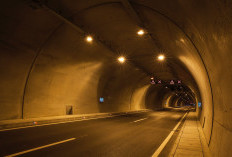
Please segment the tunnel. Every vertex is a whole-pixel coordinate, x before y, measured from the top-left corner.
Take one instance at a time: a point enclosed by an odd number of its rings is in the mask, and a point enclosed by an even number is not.
[[[56,117],[61,117],[55,122],[61,122],[63,117],[71,119],[80,116],[86,118],[90,115],[113,115],[126,118],[133,117],[140,113],[147,112],[152,115],[161,114],[168,114],[169,120],[175,113],[182,114],[187,113],[196,115],[196,123],[200,129],[207,148],[212,156],[225,157],[232,156],[231,148],[232,140],[232,103],[230,106],[232,89],[231,51],[232,47],[232,1],[228,0],[179,0],[175,1],[169,0],[75,0],[9,0],[1,2],[0,9],[0,89],[0,136],[0,156],[5,156],[26,150],[20,146],[20,148],[10,151],[13,141],[25,136],[15,132],[24,127],[38,124],[40,120],[47,121],[45,126],[37,127],[29,129],[48,127]],[[136,156],[136,154],[120,154],[119,152],[127,148],[123,143],[118,149],[112,147],[113,153],[104,156]],[[30,136],[30,132],[37,134],[40,130],[27,131],[25,127],[22,132],[28,133],[25,137]],[[151,153],[138,154],[137,156],[151,156]],[[79,156],[99,156],[89,153]],[[117,121],[108,123],[119,125]],[[146,136],[141,133],[133,136]],[[164,137],[160,136],[163,142],[168,133]],[[82,152],[85,147],[79,146]],[[161,125],[157,117],[155,121]],[[29,156],[37,156],[37,154],[29,154]],[[107,130],[112,131],[115,126]],[[10,130],[10,129],[19,127],[19,129]],[[7,137],[12,140],[7,142]],[[42,141],[39,145],[45,145]],[[190,117],[185,120],[191,121]],[[48,144],[55,141],[50,140]],[[91,125],[98,125],[93,122]],[[81,138],[85,138],[86,133]]]

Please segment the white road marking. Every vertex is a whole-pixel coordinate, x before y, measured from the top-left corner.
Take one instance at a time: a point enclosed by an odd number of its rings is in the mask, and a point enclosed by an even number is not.
[[[158,156],[164,148],[171,138],[174,133],[177,129],[185,117],[186,117],[187,113],[185,113],[185,114],[174,128],[170,133],[159,147],[154,153],[152,156],[153,157],[158,157]]]
[[[5,131],[14,130],[26,128],[35,127],[42,126],[53,125],[57,124],[68,123],[80,121],[92,120],[99,119],[108,118],[120,116],[121,115],[113,115],[110,113],[109,112],[109,116],[102,117],[92,118],[83,119],[73,120],[66,121],[53,123],[42,124],[36,125],[32,125],[28,126],[20,127],[5,129],[0,130],[0,132]],[[142,112],[138,112],[138,113],[142,113],[147,111],[140,111]],[[123,115],[127,115],[128,113],[124,114],[120,114]]]
[[[73,122],[82,121],[92,120],[106,118],[112,117],[116,117],[118,115],[114,115],[114,116],[101,117],[95,118],[83,119],[73,120],[61,122],[54,123],[50,123],[44,124],[34,125],[22,127],[18,127],[14,128],[4,129],[0,130],[0,132],[4,131],[15,130],[19,129],[28,128],[42,126],[52,125],[65,123],[69,123]]]
[[[142,118],[144,119],[140,119],[132,122],[134,122],[134,123],[145,120],[146,119],[148,118]]]
[[[63,143],[71,141],[77,139],[75,138],[71,138],[66,140],[61,141],[46,145],[42,146],[27,150],[20,152],[5,156],[6,157],[13,157],[27,153],[41,149],[49,147]]]

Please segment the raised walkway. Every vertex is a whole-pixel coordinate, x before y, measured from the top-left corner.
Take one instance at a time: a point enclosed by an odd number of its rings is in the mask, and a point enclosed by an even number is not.
[[[196,113],[194,112],[189,112],[181,130],[175,142],[172,150],[169,156],[180,157],[210,157],[211,155],[207,144],[201,127],[199,122],[197,119]]]

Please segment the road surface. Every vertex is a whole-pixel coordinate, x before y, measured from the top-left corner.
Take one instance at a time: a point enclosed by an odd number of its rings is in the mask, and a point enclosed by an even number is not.
[[[0,131],[0,156],[5,156],[10,155],[15,156],[42,157],[87,157],[91,156],[98,157],[150,157],[157,149],[169,134],[184,114],[186,112],[174,111],[159,111],[157,112],[151,112],[139,113],[107,118],[72,122],[59,124],[42,126],[25,128],[21,129],[4,131]],[[14,153],[19,153],[18,155]]]

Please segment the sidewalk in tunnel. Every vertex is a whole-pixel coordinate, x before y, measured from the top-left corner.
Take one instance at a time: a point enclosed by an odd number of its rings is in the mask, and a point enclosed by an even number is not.
[[[185,156],[192,157],[210,157],[211,155],[207,144],[201,127],[199,122],[197,119],[197,117],[196,112],[189,112],[189,113],[178,136],[174,144],[169,156],[180,157],[187,157]]]

